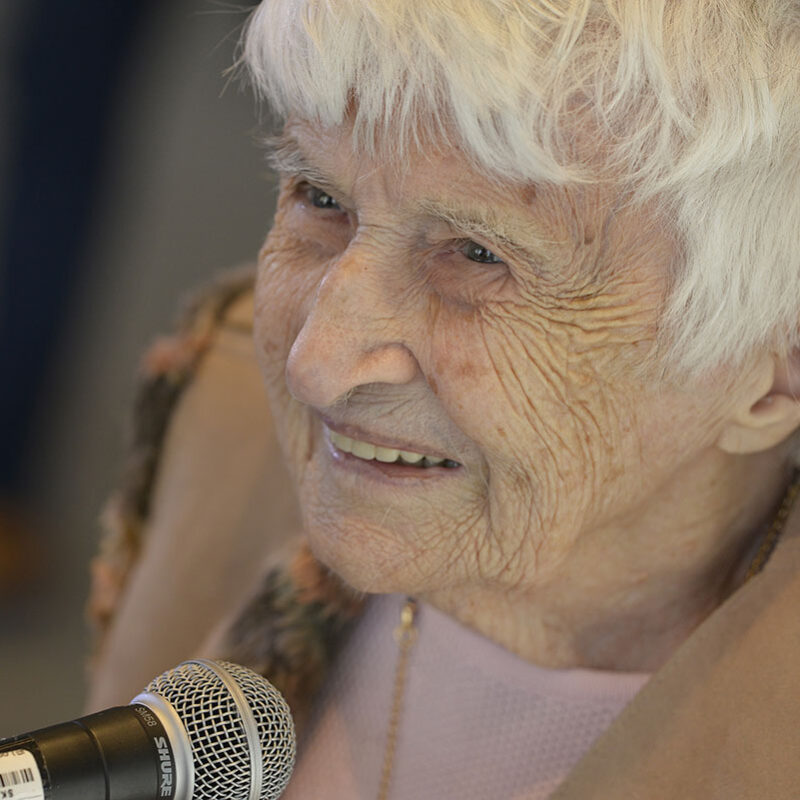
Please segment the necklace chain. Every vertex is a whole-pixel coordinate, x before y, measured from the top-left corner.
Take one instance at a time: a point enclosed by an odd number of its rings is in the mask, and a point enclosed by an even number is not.
[[[745,575],[744,583],[760,572],[772,553],[782,532],[787,519],[794,505],[800,490],[800,469],[795,469],[790,483],[784,495],[780,506],[768,530]]]
[[[387,800],[394,763],[399,726],[402,713],[407,669],[409,656],[417,637],[416,619],[418,607],[414,598],[407,598],[401,612],[400,623],[393,633],[398,645],[398,654],[396,666],[392,704],[390,713],[384,757],[378,794],[378,800]]]
[[[389,719],[383,763],[378,793],[378,800],[387,800],[389,792],[396,751],[398,732],[402,714],[409,656],[417,638],[416,620],[418,611],[417,601],[408,597],[401,610],[399,625],[394,629],[394,636],[398,646],[398,653],[396,665],[391,709]],[[796,469],[778,510],[758,550],[749,565],[744,583],[760,572],[772,553],[782,532],[789,515],[800,492],[800,469]]]

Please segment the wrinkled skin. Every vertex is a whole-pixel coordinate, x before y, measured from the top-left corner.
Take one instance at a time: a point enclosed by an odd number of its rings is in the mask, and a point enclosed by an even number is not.
[[[753,487],[755,459],[774,477],[772,455],[730,456],[715,445],[730,416],[764,392],[763,379],[740,372],[680,383],[666,378],[654,341],[675,255],[675,246],[655,215],[627,208],[611,190],[512,186],[489,180],[458,154],[413,154],[403,169],[354,153],[348,127],[325,130],[295,120],[286,129],[315,174],[283,174],[276,220],[262,252],[257,296],[256,339],[274,413],[304,511],[304,523],[317,556],[357,588],[369,592],[405,592],[427,600],[532,661],[546,665],[652,669],[724,595],[747,550],[749,533],[771,510],[779,488],[773,479]],[[460,466],[387,475],[373,463],[341,455],[330,443],[322,418],[355,439],[450,459]],[[441,204],[484,223],[462,229],[440,217]]]

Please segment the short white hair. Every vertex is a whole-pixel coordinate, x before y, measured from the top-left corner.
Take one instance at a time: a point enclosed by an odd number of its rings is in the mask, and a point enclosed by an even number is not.
[[[673,364],[693,373],[740,360],[761,347],[784,354],[800,342],[800,7],[797,0],[264,0],[252,15],[244,40],[243,57],[257,90],[282,117],[291,114],[332,127],[354,112],[357,140],[367,147],[389,125],[393,135],[383,139],[398,155],[410,141],[454,141],[477,165],[503,179],[564,184],[614,179],[636,200],[654,200],[673,225],[681,256],[672,267],[672,288],[661,324]],[[573,125],[588,111],[605,159],[601,171],[569,158]]]

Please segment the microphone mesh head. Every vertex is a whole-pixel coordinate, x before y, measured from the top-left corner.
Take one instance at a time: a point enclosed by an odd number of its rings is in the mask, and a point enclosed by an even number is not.
[[[186,662],[154,679],[145,690],[162,696],[172,705],[185,727],[191,746],[194,765],[194,789],[191,800],[249,800],[251,786],[251,756],[244,722],[234,697],[221,679],[211,668],[197,662]],[[281,694],[265,679],[247,668],[218,660],[215,665],[224,669],[244,694],[257,725],[263,768],[263,779],[260,792],[255,796],[262,800],[275,800],[283,791],[291,775],[295,756],[295,739],[294,726],[288,706]]]

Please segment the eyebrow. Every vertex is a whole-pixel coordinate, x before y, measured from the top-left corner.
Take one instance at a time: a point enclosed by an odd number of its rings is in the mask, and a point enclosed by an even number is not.
[[[419,203],[418,211],[421,216],[426,215],[446,224],[461,235],[476,235],[495,242],[512,252],[534,261],[541,261],[555,242],[537,234],[532,245],[519,242],[506,224],[491,212],[488,219],[480,215],[437,199],[424,199]],[[322,189],[343,195],[342,189],[305,156],[297,139],[287,128],[282,133],[264,140],[268,165],[279,174],[299,176]]]
[[[495,241],[510,251],[537,261],[542,259],[546,253],[545,247],[554,243],[540,235],[533,237],[534,241],[528,244],[520,241],[517,235],[495,215],[490,212],[488,218],[438,200],[423,200],[420,205],[421,213],[429,215],[445,223],[457,232],[476,235]]]
[[[322,171],[306,158],[297,140],[286,128],[281,134],[266,138],[264,143],[267,153],[266,157],[268,165],[277,173],[302,177],[321,188],[335,188],[335,184]]]

